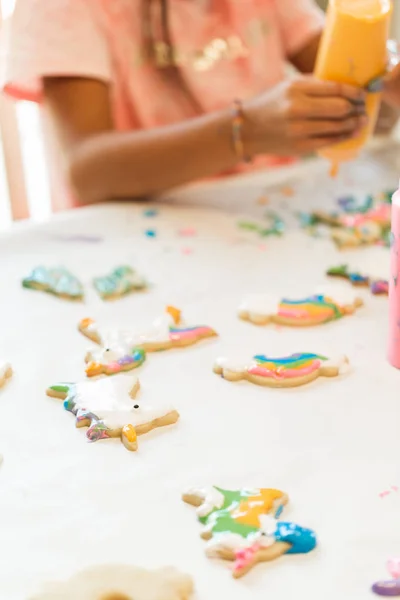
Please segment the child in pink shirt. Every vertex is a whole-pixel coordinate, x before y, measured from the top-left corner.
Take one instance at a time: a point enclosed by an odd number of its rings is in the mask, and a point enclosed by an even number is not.
[[[17,0],[16,8],[7,32],[7,65],[4,89],[12,97],[42,103],[51,128],[59,172],[80,204],[115,198],[145,197],[191,181],[241,169],[249,156],[252,160],[250,169],[314,151],[330,143],[355,135],[365,122],[364,92],[345,85],[317,81],[308,76],[288,79],[284,68],[287,60],[305,74],[312,73],[324,16],[312,0]],[[57,196],[57,209],[71,203],[71,193]]]

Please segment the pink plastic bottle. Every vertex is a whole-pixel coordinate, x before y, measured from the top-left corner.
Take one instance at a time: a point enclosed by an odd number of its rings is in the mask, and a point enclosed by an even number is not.
[[[392,205],[391,246],[391,257],[390,261],[391,267],[389,281],[389,336],[388,357],[389,361],[395,368],[400,369],[400,189],[393,194]]]

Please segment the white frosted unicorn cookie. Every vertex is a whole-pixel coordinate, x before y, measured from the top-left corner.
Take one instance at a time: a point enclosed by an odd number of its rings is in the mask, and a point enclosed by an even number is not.
[[[145,401],[140,401],[136,399],[140,386],[138,378],[133,376],[125,376],[111,379],[106,378],[97,381],[76,383],[60,383],[50,386],[46,392],[48,396],[64,400],[64,408],[76,416],[76,427],[88,427],[87,436],[89,441],[94,442],[102,439],[119,438],[128,450],[135,451],[138,446],[137,437],[154,429],[176,423],[179,418],[179,414],[171,405],[163,404],[158,407],[148,406]]]
[[[204,339],[216,336],[216,332],[208,326],[200,326],[188,327],[183,325],[180,310],[168,306],[163,315],[154,322],[147,331],[109,330],[99,327],[96,322],[91,319],[85,319],[80,322],[78,330],[101,347],[97,350],[90,350],[87,354],[85,359],[87,364],[86,375],[91,376],[102,374],[110,375],[135,368],[141,365],[145,359],[145,353],[192,345]]]
[[[347,357],[343,356],[335,360],[320,355],[309,353],[298,353],[286,357],[278,358],[273,358],[263,355],[257,355],[247,362],[241,364],[224,357],[218,358],[214,366],[214,372],[226,379],[233,382],[245,380],[258,385],[278,388],[302,386],[320,377],[336,377],[345,372],[349,365]]]
[[[47,584],[42,591],[30,598],[29,600],[190,600],[193,592],[193,582],[190,576],[182,573],[171,567],[154,570],[148,570],[126,565],[101,565],[103,566],[89,568],[75,575],[69,580]]]
[[[312,326],[326,323],[354,313],[356,309],[362,306],[363,302],[353,290],[343,289],[338,286],[327,287],[306,298],[294,299],[279,299],[270,294],[257,294],[249,295],[243,299],[238,312],[240,318],[251,322],[257,325],[265,325],[271,323],[290,326]]]
[[[1,387],[6,383],[7,379],[11,378],[12,374],[12,369],[11,364],[5,361],[1,360],[0,361],[0,387]]]

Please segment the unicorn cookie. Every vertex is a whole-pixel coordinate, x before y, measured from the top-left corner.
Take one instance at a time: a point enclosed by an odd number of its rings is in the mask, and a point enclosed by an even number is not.
[[[326,274],[330,277],[334,277],[347,280],[352,286],[359,287],[369,287],[370,291],[373,295],[388,295],[389,283],[387,280],[372,280],[369,276],[364,276],[357,272],[351,272],[347,265],[342,265],[330,268]]]
[[[101,277],[94,278],[93,283],[96,290],[103,300],[110,300],[117,299],[133,291],[141,291],[147,288],[147,281],[129,266],[119,266],[108,275]]]
[[[180,311],[173,307],[167,307],[165,313],[153,323],[151,327],[145,332],[139,332],[123,330],[103,330],[92,319],[85,319],[80,322],[79,329],[84,335],[99,345],[101,349],[89,351],[86,356],[87,367],[85,372],[89,376],[104,374],[109,375],[138,367],[145,360],[145,352],[152,352],[193,345],[201,340],[218,335],[215,331],[207,326],[186,327],[182,324]]]
[[[145,401],[139,402],[136,398],[140,388],[139,380],[133,376],[126,376],[117,378],[100,380],[92,382],[70,383],[58,383],[48,388],[46,392],[48,396],[64,400],[64,408],[76,417],[76,427],[89,427],[86,435],[89,441],[94,442],[102,439],[115,438],[120,438],[127,449],[131,451],[136,451],[138,447],[137,437],[159,427],[175,424],[179,418],[179,414],[171,405],[163,405],[157,408],[147,406]]]
[[[332,227],[331,236],[332,239],[340,249],[382,243],[390,227],[391,211],[391,206],[387,203],[381,203],[367,212],[341,215],[330,215],[326,213],[315,212],[313,215],[315,221]]]
[[[206,552],[208,556],[233,561],[233,577],[238,578],[246,574],[258,563],[274,560],[285,554],[303,554],[312,551],[316,546],[316,537],[314,532],[292,523],[277,520],[288,501],[288,497],[284,492],[274,489],[248,489],[233,491],[215,487],[207,489],[190,489],[181,496],[185,502],[196,507],[198,518],[203,527],[201,537],[207,541]]]
[[[349,281],[353,286],[358,287],[368,287],[370,283],[370,279],[368,276],[364,276],[357,272],[353,272],[349,269],[348,265],[338,265],[340,266],[329,268],[326,274],[330,277],[343,279]]]
[[[363,303],[351,290],[334,288],[324,293],[320,292],[303,299],[285,299],[279,300],[268,294],[250,295],[245,298],[239,308],[238,314],[240,318],[257,325],[266,325],[270,323],[291,326],[312,326],[326,323],[354,313]]]
[[[11,364],[5,361],[1,360],[0,361],[0,386],[1,388],[12,375],[12,369]]]
[[[280,358],[271,358],[264,355],[256,355],[247,363],[239,364],[224,357],[217,359],[213,371],[229,381],[235,382],[245,380],[258,385],[275,388],[296,387],[304,385],[313,381],[320,377],[330,378],[339,376],[348,369],[348,359],[344,356],[334,360],[320,355],[309,353],[300,353]]]
[[[49,293],[63,299],[72,300],[82,300],[84,295],[83,288],[79,280],[66,269],[62,267],[54,268],[48,268],[41,266],[34,269],[28,277],[24,278],[22,283],[23,287]]]
[[[132,599],[137,600],[190,600],[194,587],[191,577],[171,567],[161,568],[154,570],[147,570],[128,565],[104,565],[88,568],[76,574],[70,580],[51,583],[44,586],[42,590],[28,600],[128,600]]]

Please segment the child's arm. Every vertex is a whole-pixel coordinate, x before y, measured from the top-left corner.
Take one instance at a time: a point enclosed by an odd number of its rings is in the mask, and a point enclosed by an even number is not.
[[[71,181],[83,204],[114,198],[128,198],[148,196],[191,181],[229,169],[239,162],[232,141],[232,106],[212,114],[191,119],[182,123],[143,131],[121,132],[113,130],[109,98],[110,90],[108,85],[94,80],[65,77],[46,79],[44,85],[45,103],[63,150]],[[314,151],[333,142],[349,138],[364,124],[364,92],[355,88],[306,78],[298,81],[288,81],[261,95],[244,103],[243,139],[246,153],[252,156],[259,154],[299,155]]]
[[[309,74],[313,72],[318,50],[320,40],[324,25],[325,16],[322,10],[318,8],[314,0],[278,0],[276,3],[276,9],[278,13],[281,36],[286,55],[289,61],[302,73]]]

